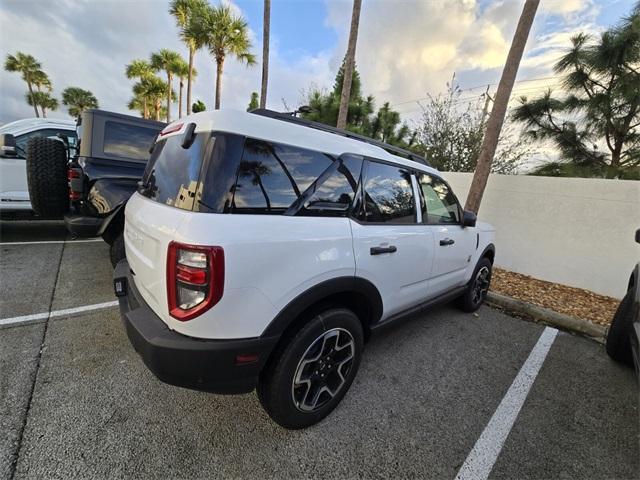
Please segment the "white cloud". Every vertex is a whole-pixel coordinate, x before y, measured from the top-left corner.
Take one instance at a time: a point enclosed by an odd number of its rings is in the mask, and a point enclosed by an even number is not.
[[[374,94],[379,104],[386,101],[396,104],[442,91],[454,72],[465,79],[463,86],[497,82],[522,6],[520,0],[494,0],[488,4],[477,0],[367,0],[363,5],[357,51],[357,61],[365,92]],[[102,108],[127,113],[126,105],[131,96],[132,82],[124,77],[124,66],[134,58],[147,58],[151,52],[164,48],[176,49],[186,57],[187,51],[178,38],[174,21],[167,12],[167,3],[154,0],[57,0],[55,9],[47,2],[28,0],[4,0],[0,6],[0,55],[22,51],[37,56],[53,80],[56,97],[67,85],[91,89],[98,98]],[[299,105],[303,91],[312,84],[330,89],[346,48],[352,5],[351,0],[327,1],[327,18],[318,19],[338,32],[339,43],[330,50],[287,60],[281,55],[276,32],[272,32],[268,107],[283,109],[282,97],[291,108]],[[577,31],[599,31],[594,21],[599,7],[590,0],[542,0],[519,75],[519,79],[550,76],[553,62],[568,44],[568,38]],[[247,68],[230,59],[225,64],[223,83],[223,107],[245,109],[251,92],[260,88],[260,66]],[[0,93],[4,102],[0,114],[0,122],[33,115],[33,111],[24,100],[25,86],[18,75],[2,71],[0,75]],[[213,107],[215,66],[207,50],[196,54],[197,77],[193,97]],[[255,54],[261,53],[260,39],[251,31]],[[54,115],[66,116],[62,106]],[[519,88],[536,86],[523,83]]]

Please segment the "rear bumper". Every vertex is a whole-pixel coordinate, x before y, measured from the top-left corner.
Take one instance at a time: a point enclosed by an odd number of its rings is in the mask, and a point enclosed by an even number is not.
[[[204,340],[185,336],[169,329],[144,301],[136,287],[134,278],[127,263],[124,259],[115,268],[114,279],[126,279],[126,295],[118,297],[121,314],[129,340],[148,368],[163,382],[186,388],[224,394],[247,393],[254,389],[260,372],[279,337],[224,340]],[[237,364],[238,355],[257,355],[258,359],[253,363]]]
[[[66,228],[73,236],[80,237],[95,237],[100,234],[104,220],[103,218],[94,217],[79,215],[73,215],[69,214],[64,216],[64,220]]]

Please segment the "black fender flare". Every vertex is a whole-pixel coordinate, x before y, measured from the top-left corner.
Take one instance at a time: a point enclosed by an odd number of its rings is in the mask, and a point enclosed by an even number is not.
[[[299,318],[301,314],[313,306],[333,296],[341,294],[356,294],[359,300],[366,297],[369,318],[360,320],[368,326],[375,323],[380,319],[383,309],[382,298],[377,288],[369,281],[360,277],[338,277],[317,284],[300,294],[287,304],[270,323],[261,336],[266,337],[279,336]]]
[[[485,256],[489,256],[492,264],[494,263],[496,249],[494,243],[489,243],[491,244],[487,245],[481,254],[478,258],[479,260],[485,257]]]

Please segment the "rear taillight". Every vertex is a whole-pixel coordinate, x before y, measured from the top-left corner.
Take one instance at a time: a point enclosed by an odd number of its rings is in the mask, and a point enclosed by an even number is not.
[[[224,252],[222,247],[185,245],[177,242],[171,242],[168,249],[167,264],[167,286],[169,313],[173,317],[181,321],[186,321],[192,319],[201,314],[216,304],[222,298],[224,285]]]
[[[81,168],[77,167],[69,167],[67,173],[69,188],[69,196],[70,200],[75,201],[80,200],[82,197],[83,181]]]

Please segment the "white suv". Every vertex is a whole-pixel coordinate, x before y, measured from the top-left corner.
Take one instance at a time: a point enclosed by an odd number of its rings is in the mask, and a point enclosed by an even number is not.
[[[160,133],[142,181],[126,207],[125,234],[126,259],[119,263],[114,274],[114,285],[129,338],[151,372],[166,383],[218,393],[246,393],[256,388],[262,405],[276,422],[287,428],[302,428],[316,423],[333,410],[347,392],[357,372],[365,340],[380,327],[439,303],[456,299],[465,311],[477,310],[487,294],[495,251],[493,228],[477,222],[474,213],[463,212],[448,184],[423,160],[406,151],[353,134],[264,109],[252,112],[215,111],[195,114],[169,125]]]

